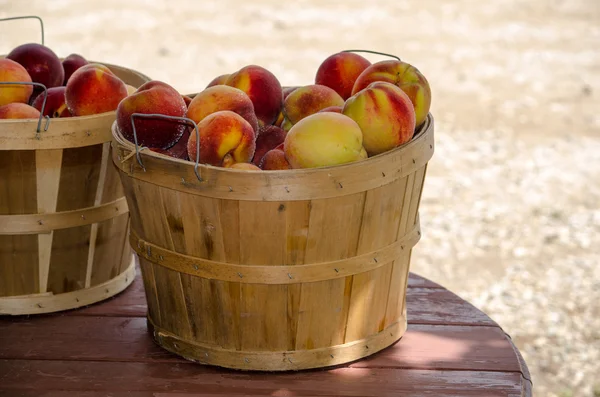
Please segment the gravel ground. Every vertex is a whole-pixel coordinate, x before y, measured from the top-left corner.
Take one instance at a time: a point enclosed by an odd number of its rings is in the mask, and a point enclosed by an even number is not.
[[[413,256],[413,270],[436,281],[469,300],[496,320],[514,338],[532,373],[536,396],[600,396],[600,112],[600,2],[593,0],[501,0],[482,2],[473,0],[371,1],[322,2],[315,0],[284,2],[274,0],[201,2],[191,0],[133,1],[106,0],[99,2],[69,0],[37,1],[0,0],[0,17],[34,14],[44,17],[47,43],[62,57],[76,51],[89,58],[131,67],[171,84],[184,93],[198,92],[214,77],[253,63],[269,68],[286,85],[310,84],[321,61],[330,54],[343,49],[360,48],[393,53],[416,65],[429,78],[433,91],[432,112],[436,121],[436,152],[428,170],[421,210],[423,237]],[[39,33],[32,20],[0,24],[1,53],[27,41],[38,41]],[[368,56],[373,62],[384,58]]]

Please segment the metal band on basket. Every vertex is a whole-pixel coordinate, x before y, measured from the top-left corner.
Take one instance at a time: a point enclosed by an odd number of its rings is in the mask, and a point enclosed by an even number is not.
[[[135,148],[137,161],[144,171],[146,170],[141,159],[140,152],[143,148],[138,143],[137,133],[135,125],[135,118],[155,118],[168,120],[175,121],[179,121],[189,125],[191,123],[195,129],[197,146],[196,144],[196,157],[194,169],[196,176],[201,183],[203,180],[198,171],[198,169],[200,158],[199,154],[200,148],[200,140],[198,127],[196,123],[192,120],[186,117],[171,116],[160,114],[155,114],[133,113],[130,117],[133,131]]]

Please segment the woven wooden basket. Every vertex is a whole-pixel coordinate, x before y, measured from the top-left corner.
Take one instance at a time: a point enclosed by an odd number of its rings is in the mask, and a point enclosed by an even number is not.
[[[164,348],[192,361],[236,369],[280,371],[332,366],[350,362],[375,353],[399,340],[407,328],[405,299],[411,252],[420,237],[418,211],[427,165],[434,151],[433,120],[430,116],[411,142],[386,153],[362,161],[339,166],[314,169],[252,172],[200,165],[198,180],[193,163],[168,157],[146,150],[139,153],[144,168],[137,161],[135,145],[124,139],[113,123],[113,160],[119,169],[131,215],[130,243],[139,256],[148,306],[148,324],[155,341]]]
[[[116,116],[114,111],[97,115],[50,120],[48,131],[37,132],[38,120],[0,120],[0,249],[0,314],[20,315],[53,312],[75,308],[100,301],[116,294],[126,288],[135,278],[134,256],[127,242],[129,212],[117,171],[110,159],[111,126]],[[104,63],[127,84],[137,87],[150,79],[142,74],[126,68]]]

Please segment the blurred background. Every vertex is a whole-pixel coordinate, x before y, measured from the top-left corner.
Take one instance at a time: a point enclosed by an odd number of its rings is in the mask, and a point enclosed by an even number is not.
[[[422,70],[433,90],[432,113],[435,119],[436,150],[429,167],[422,198],[421,221],[423,237],[413,252],[412,270],[445,286],[490,315],[513,338],[532,372],[535,395],[600,397],[600,0],[420,0],[355,0],[333,1],[228,0],[212,1],[176,0],[51,0],[0,0],[0,17],[38,14],[45,22],[46,44],[62,58],[74,52],[92,60],[123,65],[170,84],[183,93],[198,93],[217,75],[233,72],[248,64],[257,64],[272,71],[283,85],[312,84],[319,64],[328,56],[343,49],[366,49],[395,54]],[[17,45],[41,39],[39,25],[35,20],[0,23],[0,53],[5,54]],[[365,54],[374,63],[385,58]]]

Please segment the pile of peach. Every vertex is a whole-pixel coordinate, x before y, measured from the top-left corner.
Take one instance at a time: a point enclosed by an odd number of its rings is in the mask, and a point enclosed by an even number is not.
[[[275,75],[261,66],[248,65],[233,73],[215,77],[205,89],[191,97],[181,94],[171,86],[161,81],[149,81],[119,103],[117,110],[116,126],[127,140],[135,142],[131,119],[132,113],[157,114],[190,119],[196,125],[148,116],[134,119],[137,143],[157,153],[189,161],[195,161],[198,155],[201,164],[250,170],[278,170],[332,166],[362,160],[388,151],[410,141],[429,113],[432,94],[427,80],[414,66],[396,59],[371,64],[367,59],[353,52],[340,52],[330,56],[322,62],[317,71],[314,84],[295,87],[282,87]],[[198,129],[199,143],[194,128]]]
[[[61,118],[91,115],[114,111],[122,99],[136,89],[127,85],[108,68],[101,64],[89,62],[79,54],[71,54],[62,61],[49,47],[35,43],[28,43],[16,47],[4,58],[0,58],[0,82],[12,83],[17,82],[39,83],[47,87],[47,98],[42,115],[54,118]],[[39,118],[45,96],[41,87],[32,85],[10,84],[0,84],[0,119],[35,119]]]

